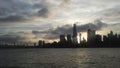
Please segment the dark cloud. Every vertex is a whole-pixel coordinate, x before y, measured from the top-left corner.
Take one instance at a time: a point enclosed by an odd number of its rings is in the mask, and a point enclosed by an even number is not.
[[[84,32],[88,30],[89,29],[99,30],[100,29],[104,26],[107,25],[102,22],[98,20],[96,21],[94,22],[96,23],[90,23],[82,25],[78,25],[77,28],[78,32]],[[67,34],[72,32],[72,29],[73,27],[69,25],[63,25],[65,26],[59,27],[50,33],[57,34]]]
[[[102,11],[99,12],[103,15],[103,16],[107,18],[107,17],[112,18],[110,17],[114,18],[115,16],[115,18],[120,16],[120,7],[113,7],[111,8],[106,9]]]
[[[59,35],[62,34],[67,35],[68,34],[72,34],[73,26],[69,25],[63,25],[65,26],[58,27],[55,29],[50,29],[47,31],[33,31],[34,34],[41,34],[42,33],[46,35],[42,38],[49,39],[55,39],[59,38]],[[97,20],[93,23],[90,23],[82,25],[77,25],[77,28],[78,32],[85,32],[89,29],[99,30],[105,26],[106,26],[108,25],[104,23],[99,20]]]
[[[15,41],[20,42],[36,41],[41,40],[46,40],[46,41],[58,39],[60,34],[65,34],[63,35],[71,34],[72,35],[73,26],[69,25],[63,25],[65,26],[58,27],[54,29],[50,29],[45,31],[34,30],[31,32],[20,31],[15,33],[10,33],[2,35],[1,33],[0,37],[0,41],[13,42]],[[90,23],[82,25],[77,25],[77,28],[78,32],[87,32],[88,29],[93,29],[97,31],[99,31],[99,30],[104,32],[106,34],[111,30],[116,31],[114,32],[120,33],[120,31],[118,31],[119,29],[120,23],[109,25],[102,22],[98,20],[93,23]]]
[[[32,31],[33,34],[44,34],[48,32],[45,31]]]
[[[49,12],[48,8],[44,7],[46,8],[42,8],[42,9],[38,11],[38,16],[40,16],[46,18],[49,16]]]
[[[85,32],[90,28],[95,30],[99,30],[105,26],[107,25],[101,22],[101,21],[97,20],[96,23],[90,23],[84,24],[84,22],[86,22],[90,21],[94,19],[103,19],[101,20],[107,23],[108,22],[119,22],[120,20],[120,11],[119,4],[118,0],[117,1],[109,0],[102,1],[100,0],[96,1],[96,0],[89,1],[85,0],[0,0],[0,26],[2,24],[6,25],[4,28],[4,25],[2,29],[2,26],[0,30],[1,39],[8,41],[6,40],[19,40],[17,41],[23,40],[27,40],[41,38],[39,37],[46,39],[54,39],[58,38],[60,34],[72,34],[72,25],[66,25],[52,29],[46,30],[46,28],[48,28],[52,26],[54,27],[54,26],[65,23],[72,23],[72,21],[78,20],[82,22],[83,25],[77,25],[78,32]],[[37,22],[36,24],[21,24],[23,25],[19,24],[13,25],[11,23],[3,24],[5,23],[4,22],[14,22],[21,21],[19,22],[27,21],[25,20],[32,22]],[[24,31],[31,30],[29,31],[34,30],[30,33],[24,32],[19,32],[11,35],[11,33],[8,33],[7,36],[5,33],[10,32],[12,32],[13,29],[13,31],[24,30]],[[2,35],[2,33],[2,31],[7,31],[4,33],[5,35]],[[34,19],[32,18],[42,18],[40,19],[32,20]],[[42,31],[38,31],[38,29],[44,30]],[[49,15],[54,16],[51,18],[48,17],[51,16]],[[40,26],[33,26],[35,25],[39,24],[38,25]],[[58,23],[62,21],[64,23]],[[114,25],[110,25],[111,28]],[[13,27],[15,26],[20,26],[18,27]],[[43,22],[41,23],[37,23],[39,22]],[[48,19],[45,18],[50,18],[49,19]],[[11,25],[13,26],[9,27]],[[119,27],[119,26],[120,25],[116,26]],[[116,28],[115,26],[114,28]],[[108,21],[105,21],[106,20]]]
[[[4,18],[0,18],[0,22],[11,22],[22,21],[26,20],[24,16],[16,15],[12,16],[14,15],[9,16]]]
[[[46,5],[48,5],[47,2],[42,0],[43,1],[37,1],[40,3],[36,3],[34,0],[30,0],[32,1],[31,2],[27,1],[21,0],[1,0],[0,3],[0,21],[3,22],[1,21],[5,22],[10,21],[8,22],[15,21],[21,21],[29,19],[31,19],[31,17],[36,16],[47,18],[49,13],[49,7]],[[32,2],[33,2],[34,3],[30,3]]]
[[[33,33],[25,32],[11,32],[13,33],[3,34],[5,35],[0,35],[0,41],[9,42],[35,42],[37,40],[35,35],[31,34]]]
[[[105,21],[107,21],[109,23],[116,23],[120,21],[120,7],[118,6],[114,6],[116,7],[111,7],[98,12],[97,13],[98,16]]]
[[[1,35],[0,37],[0,41],[9,42],[15,42],[22,41],[22,39],[25,39],[21,37],[16,35]]]

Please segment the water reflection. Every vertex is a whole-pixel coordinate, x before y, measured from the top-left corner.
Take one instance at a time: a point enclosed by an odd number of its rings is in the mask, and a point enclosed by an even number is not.
[[[7,67],[10,68],[10,67],[17,68],[114,68],[112,67],[119,68],[120,66],[120,57],[119,59],[120,55],[119,56],[120,52],[120,49],[118,48],[114,49],[110,48],[109,49],[105,48],[79,48],[75,49],[17,49],[11,50],[13,49],[9,50],[0,50],[0,55],[1,53],[0,60],[0,67],[7,68]]]
[[[117,53],[120,53],[119,48],[117,49],[118,48],[114,49],[101,48],[97,49],[98,48],[94,49],[96,48],[92,49],[85,49],[84,52],[85,50],[84,57],[85,55],[84,59],[83,57],[84,61],[79,60],[82,62],[78,63],[84,67],[82,68],[113,68],[114,67],[119,68],[120,66],[119,67],[120,62],[119,64],[120,60],[120,57],[119,59],[120,55]]]

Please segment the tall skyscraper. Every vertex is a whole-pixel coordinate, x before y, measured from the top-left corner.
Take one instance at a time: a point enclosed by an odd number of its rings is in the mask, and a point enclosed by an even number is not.
[[[73,26],[73,41],[76,45],[78,43],[77,32],[77,27],[75,23]]]
[[[76,24],[74,24],[73,29],[73,36],[77,36],[77,29]]]

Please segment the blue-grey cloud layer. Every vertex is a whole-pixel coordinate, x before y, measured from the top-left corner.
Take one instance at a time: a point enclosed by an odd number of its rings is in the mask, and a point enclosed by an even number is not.
[[[93,19],[93,20],[97,18],[103,19],[103,20],[111,22],[116,22],[120,21],[118,19],[120,18],[119,15],[120,10],[119,6],[120,0],[93,0],[89,1],[85,0],[1,0],[0,3],[0,21],[20,21],[26,19],[33,19],[30,17],[37,16],[43,17],[47,17],[49,16],[49,12],[51,12],[54,19],[51,20],[53,20],[57,19],[58,20],[62,20],[67,17],[67,18],[74,19],[80,18],[79,21],[80,19],[85,21],[86,20],[88,19],[85,18],[90,18],[87,20],[89,20]]]
[[[22,0],[0,0],[0,21],[6,21],[4,22],[9,21],[7,22],[15,21],[19,21],[23,20],[28,19],[31,17],[36,15],[37,16],[43,17],[47,17],[47,15],[49,12],[49,8],[47,7],[47,3],[43,0],[44,1],[40,0],[42,1],[38,0],[26,0],[28,1]]]
[[[87,26],[91,26],[98,30],[103,28],[104,27],[99,25],[101,24],[97,24],[97,26],[93,24],[87,24],[90,22],[97,19],[100,20],[101,20],[105,23],[110,24],[119,23],[120,21],[120,0],[89,0],[91,1],[85,0],[0,0],[0,31],[1,39],[7,40],[5,39],[8,38],[18,38],[23,40],[24,39],[34,39],[32,40],[39,39],[55,39],[60,36],[58,35],[61,34],[65,34],[66,32],[70,33],[72,28],[70,25],[77,21],[81,23],[77,23],[80,25],[78,28],[79,28],[79,31],[84,31],[88,29]],[[63,26],[67,24],[69,25],[65,26]],[[81,26],[81,24],[84,24],[84,27],[83,25]],[[119,27],[115,27],[113,29],[117,28]],[[29,36],[26,35],[29,34]],[[13,23],[14,21],[14,25]],[[111,28],[110,30],[112,30]]]

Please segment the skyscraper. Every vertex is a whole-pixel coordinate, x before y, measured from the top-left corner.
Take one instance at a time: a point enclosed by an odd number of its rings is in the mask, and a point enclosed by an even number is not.
[[[95,40],[95,30],[88,29],[87,36],[87,41],[90,42],[94,42]]]
[[[67,40],[68,42],[72,42],[72,38],[70,34],[67,35]]]
[[[42,46],[46,43],[42,40],[39,40],[38,44],[40,45],[38,46]]]
[[[65,36],[66,35],[60,35],[60,42],[65,42],[66,41]]]
[[[79,35],[79,43],[81,43],[81,32]]]
[[[77,29],[76,24],[74,24],[73,29],[73,36],[77,36]]]
[[[76,45],[78,43],[77,32],[77,27],[75,23],[73,26],[73,41]]]

